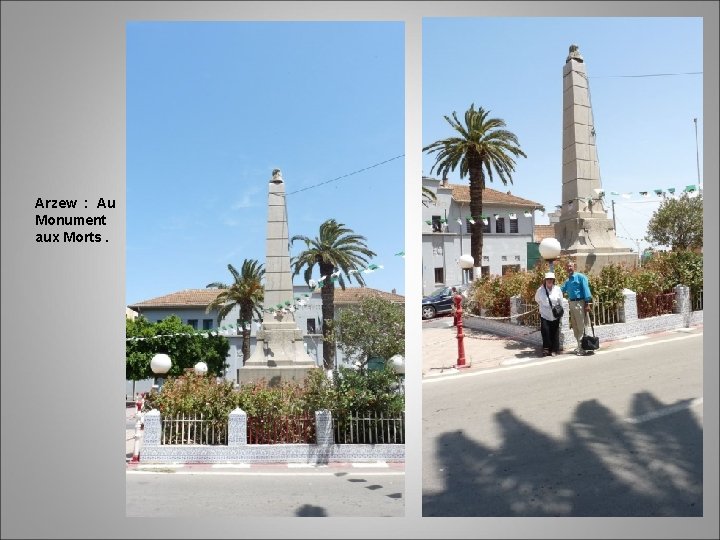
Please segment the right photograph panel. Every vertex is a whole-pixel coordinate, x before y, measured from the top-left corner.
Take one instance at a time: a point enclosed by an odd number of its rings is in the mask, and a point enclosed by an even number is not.
[[[426,18],[423,22],[422,286],[423,516],[671,517],[703,515],[703,18],[512,18]]]

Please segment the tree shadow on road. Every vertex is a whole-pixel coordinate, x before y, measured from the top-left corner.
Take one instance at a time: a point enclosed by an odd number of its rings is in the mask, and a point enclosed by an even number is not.
[[[509,409],[500,410],[494,417],[503,439],[500,449],[486,446],[458,431],[442,433],[435,442],[438,465],[445,472],[443,491],[423,493],[423,516],[638,516],[702,516],[702,428],[684,401],[673,404],[663,403],[644,391],[633,396],[629,421],[618,417],[595,399],[577,404],[572,420],[565,425],[563,437],[556,439],[525,423]],[[649,413],[672,405],[680,409],[670,415],[655,417]]]

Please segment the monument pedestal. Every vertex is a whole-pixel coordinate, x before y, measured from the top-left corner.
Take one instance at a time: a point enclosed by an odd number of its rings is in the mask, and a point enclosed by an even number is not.
[[[598,273],[605,266],[611,264],[621,264],[633,269],[637,265],[638,257],[616,237],[612,219],[597,217],[577,217],[564,220],[555,224],[555,235],[563,248],[561,254],[572,257],[577,265],[578,270],[590,273]]]

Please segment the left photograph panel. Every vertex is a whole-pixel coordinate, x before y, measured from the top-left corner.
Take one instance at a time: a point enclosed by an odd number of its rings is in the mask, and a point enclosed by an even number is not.
[[[136,22],[126,25],[126,516],[131,517],[396,517],[404,515],[405,410],[404,171],[404,24],[400,22]]]

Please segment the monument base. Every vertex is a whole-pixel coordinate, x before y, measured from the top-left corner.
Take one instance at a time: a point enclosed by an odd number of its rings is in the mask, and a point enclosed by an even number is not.
[[[288,382],[293,381],[299,383],[303,382],[311,370],[318,369],[316,365],[299,367],[291,366],[274,367],[250,366],[246,365],[238,370],[239,374],[239,381],[240,385],[251,383],[264,381],[269,387],[278,386],[284,382]]]
[[[301,332],[294,322],[279,322],[273,321],[264,324],[257,334],[256,344],[252,354],[243,367],[238,370],[240,383],[257,382],[263,379],[272,387],[286,381],[294,380],[301,383],[309,371],[318,367],[316,363],[306,352]]]
[[[634,253],[617,253],[579,252],[571,253],[563,251],[562,255],[573,259],[576,265],[578,271],[589,274],[599,274],[603,267],[613,264],[625,265],[628,268],[635,268],[638,263],[638,256]]]

